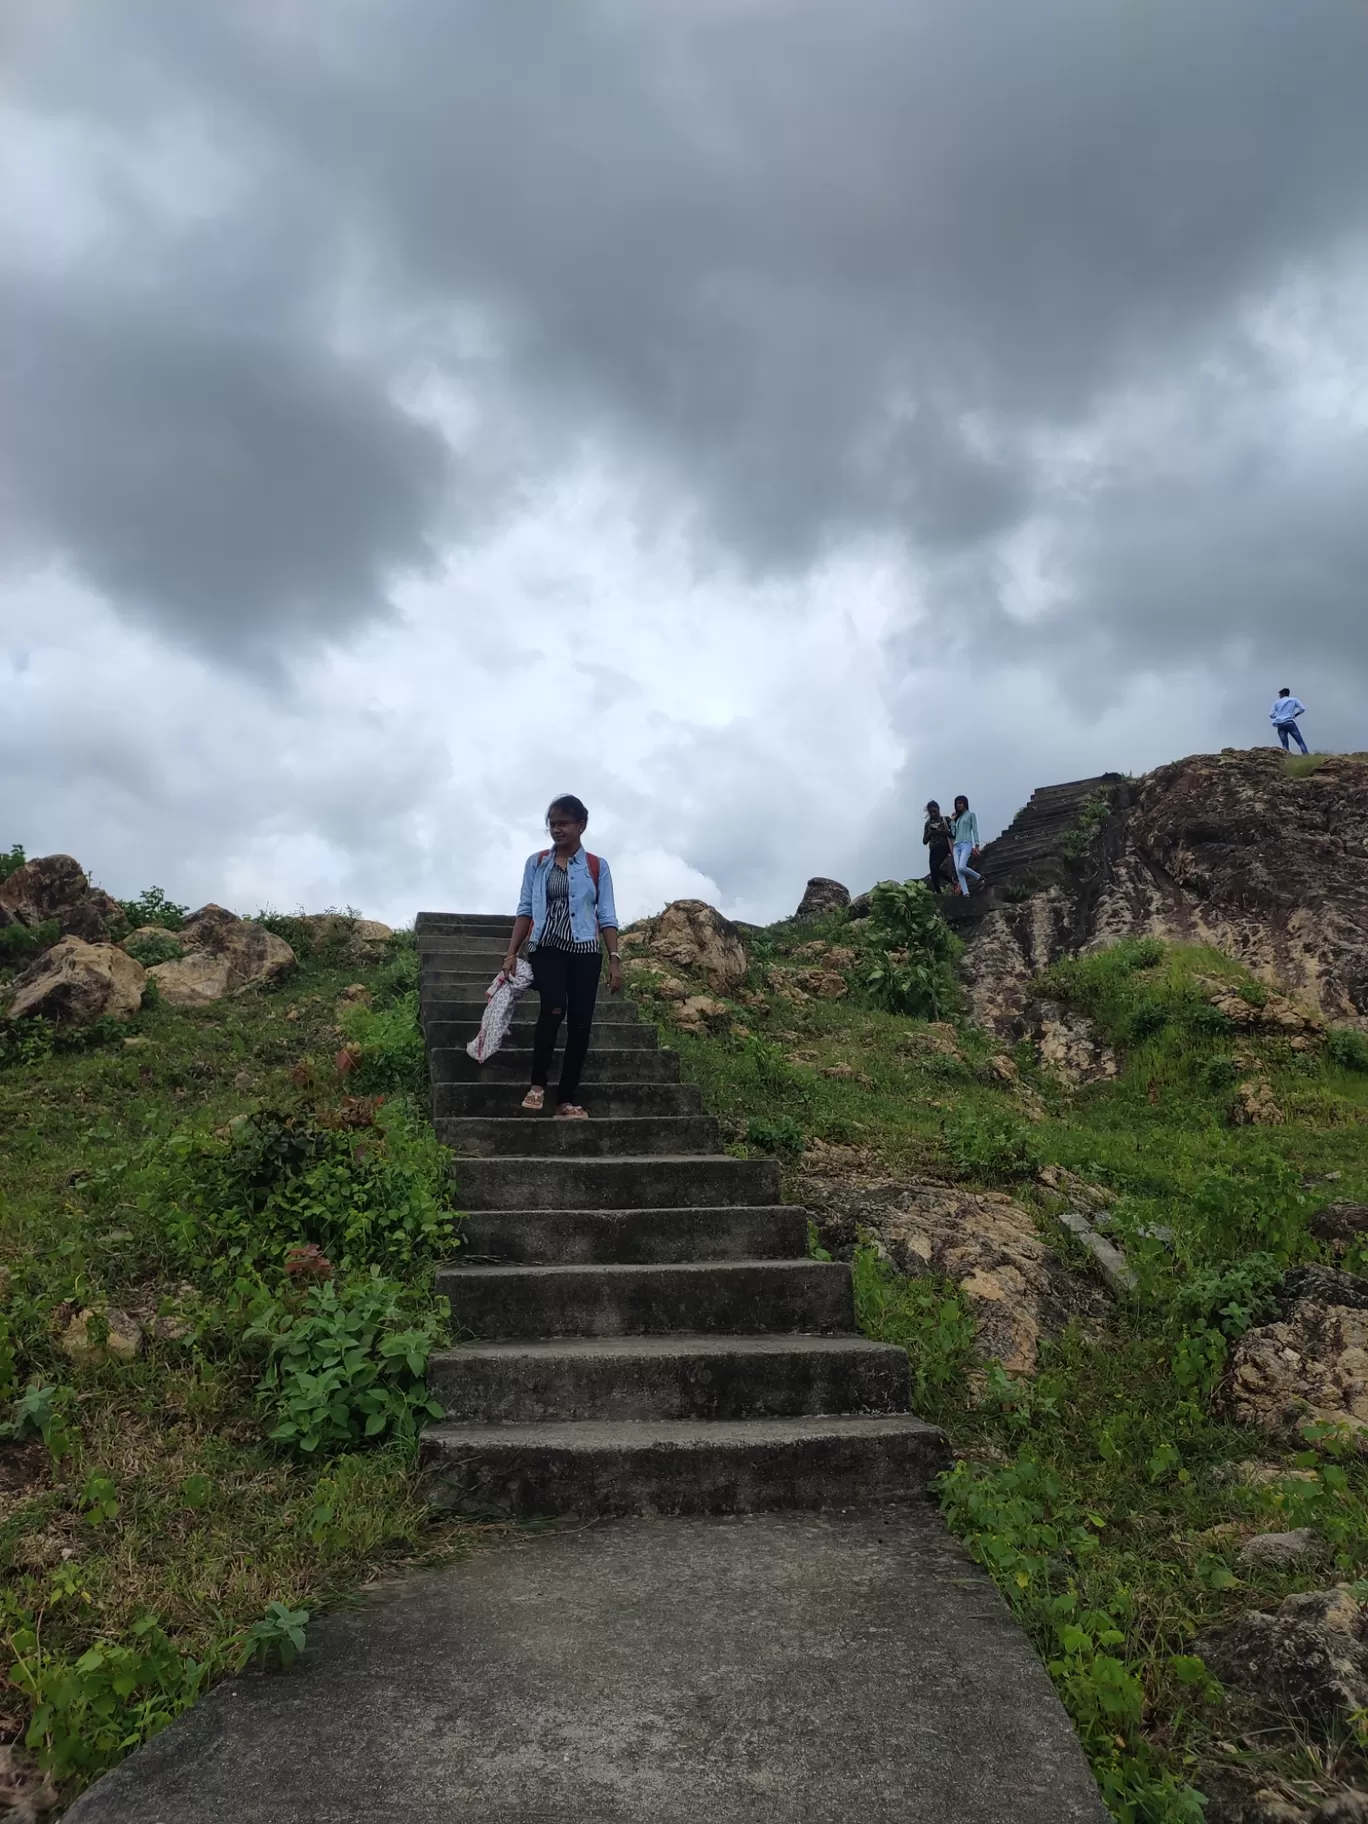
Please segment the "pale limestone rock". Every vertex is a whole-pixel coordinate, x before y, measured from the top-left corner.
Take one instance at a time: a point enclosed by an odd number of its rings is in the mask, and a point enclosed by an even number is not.
[[[146,978],[144,968],[114,945],[88,943],[74,937],[64,939],[38,957],[14,982],[8,1012],[14,1018],[41,1016],[61,1025],[87,1025],[103,1017],[129,1018],[139,1010]]]

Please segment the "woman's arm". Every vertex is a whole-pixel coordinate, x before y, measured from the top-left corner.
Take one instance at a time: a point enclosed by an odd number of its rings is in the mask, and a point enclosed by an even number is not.
[[[619,930],[611,872],[608,863],[600,857],[597,907],[600,931],[609,954],[609,986],[612,993],[620,992],[622,985]]]
[[[519,915],[515,920],[508,948],[502,966],[504,974],[512,976],[515,968],[518,954],[531,929],[533,921],[530,915]]]

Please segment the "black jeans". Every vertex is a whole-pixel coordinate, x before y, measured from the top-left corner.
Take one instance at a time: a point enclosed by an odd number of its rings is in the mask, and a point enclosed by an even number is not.
[[[546,1087],[562,1017],[567,1018],[567,1034],[556,1099],[560,1105],[577,1103],[581,1076],[587,1054],[602,965],[602,952],[579,954],[538,947],[530,956],[534,982],[541,998],[541,1009],[535,1030],[531,1079],[533,1086]]]

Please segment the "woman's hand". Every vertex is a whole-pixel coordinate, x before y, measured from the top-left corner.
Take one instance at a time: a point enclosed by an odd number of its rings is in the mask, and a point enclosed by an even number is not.
[[[623,981],[621,962],[619,955],[614,954],[609,956],[609,985],[611,994],[617,994],[622,991]]]
[[[510,950],[504,957],[501,969],[504,976],[511,980],[515,978],[517,963],[517,954],[515,950]]]

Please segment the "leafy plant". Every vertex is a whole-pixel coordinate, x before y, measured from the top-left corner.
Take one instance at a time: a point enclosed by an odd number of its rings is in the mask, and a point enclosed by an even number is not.
[[[779,1115],[772,1117],[752,1117],[747,1125],[746,1134],[747,1143],[764,1151],[796,1159],[803,1150],[805,1137],[801,1125],[790,1116]]]
[[[342,1029],[359,1054],[354,1081],[359,1093],[404,1091],[419,1096],[426,1092],[428,1085],[427,1051],[418,1015],[418,995],[415,987],[379,1008],[358,1006],[347,1009],[341,1018]]]
[[[423,1377],[441,1325],[432,1311],[415,1311],[400,1285],[376,1274],[342,1287],[332,1280],[311,1285],[297,1308],[269,1297],[256,1304],[244,1340],[267,1345],[267,1363],[258,1385],[258,1397],[274,1422],[269,1436],[307,1455],[324,1454],[390,1438],[410,1444],[424,1418],[441,1416],[442,1407],[429,1396]]]
[[[158,926],[170,931],[177,931],[185,924],[190,908],[171,901],[160,887],[153,886],[135,898],[118,902],[130,927]]]
[[[234,1668],[240,1671],[254,1659],[263,1667],[273,1659],[284,1669],[288,1669],[303,1651],[307,1625],[311,1617],[307,1608],[291,1608],[287,1602],[276,1600],[269,1605],[264,1616],[247,1630]]]
[[[1368,1036],[1352,1028],[1334,1028],[1327,1034],[1325,1046],[1326,1055],[1336,1064],[1342,1068],[1356,1072],[1368,1072]]]
[[[973,1178],[994,1182],[1007,1181],[1027,1175],[1037,1168],[1042,1157],[1039,1139],[1031,1128],[1003,1113],[969,1107],[960,1109],[947,1120],[944,1130],[944,1145],[949,1156],[962,1172]]]
[[[16,843],[8,851],[0,850],[0,883],[25,865],[26,857],[24,848]]]
[[[179,959],[184,953],[183,947],[168,929],[136,935],[125,942],[123,947],[132,958],[147,968],[166,962]]]
[[[60,933],[58,920],[45,920],[34,927],[15,923],[0,928],[0,968],[22,965],[59,941]]]
[[[928,1418],[937,1418],[964,1394],[967,1373],[974,1359],[976,1327],[957,1289],[935,1276],[909,1278],[898,1273],[869,1240],[862,1240],[853,1254],[852,1273],[857,1323],[865,1335],[906,1348],[911,1364],[914,1408]]]
[[[956,994],[954,964],[964,948],[941,915],[934,896],[921,881],[882,882],[872,890],[870,924],[867,936],[865,959],[857,975],[860,983],[878,1005],[896,1013],[937,1019],[953,1004]]]

